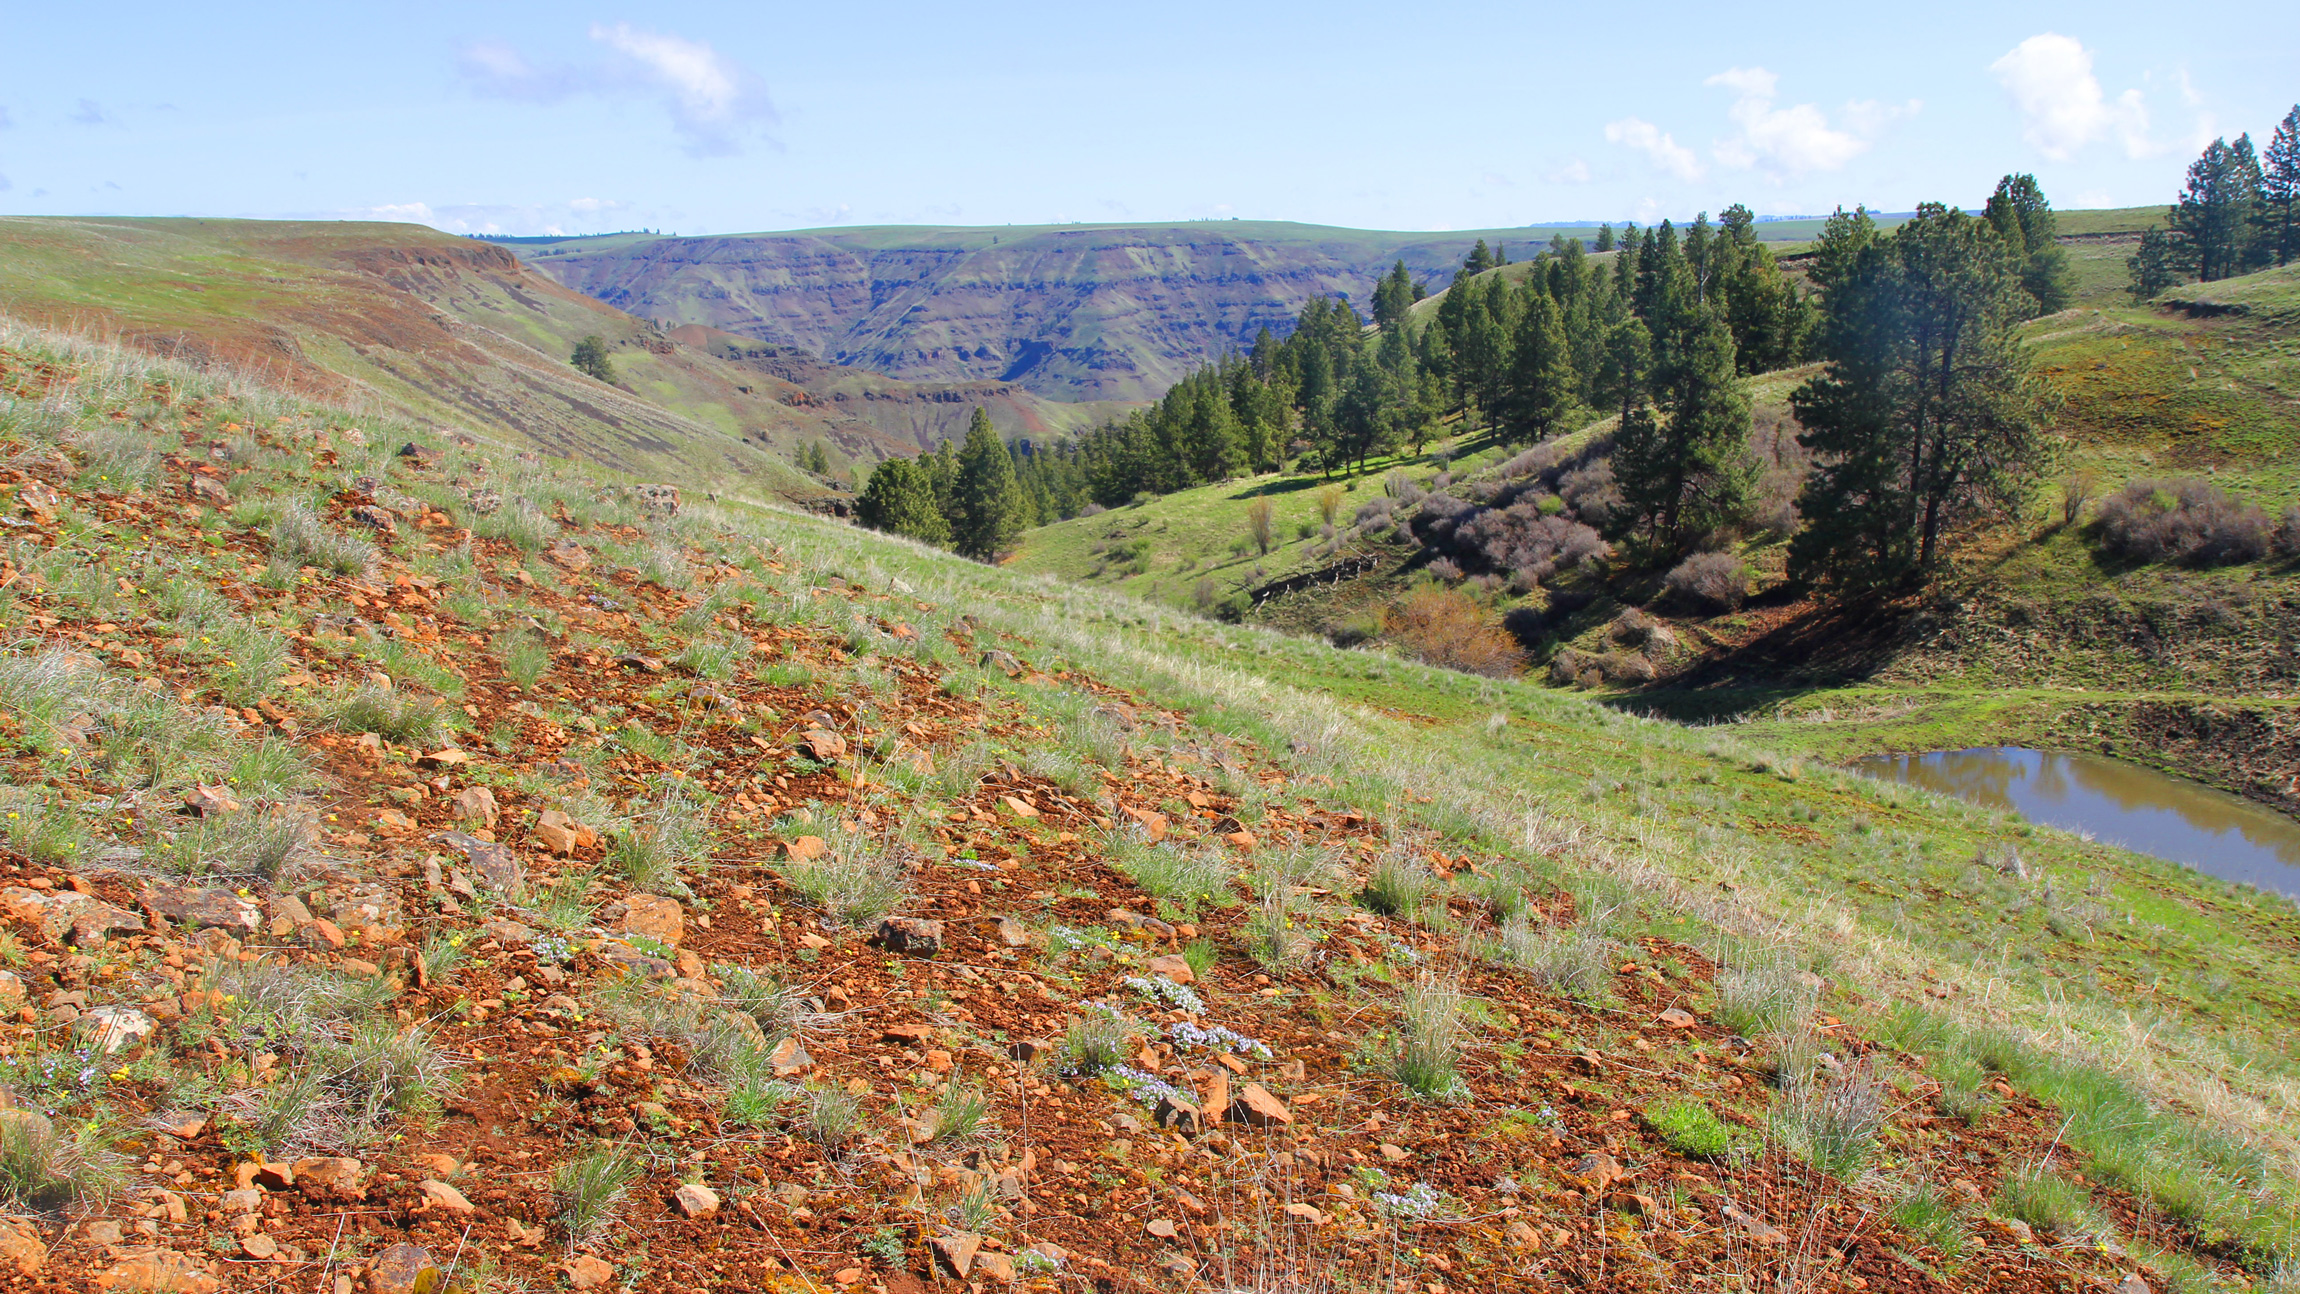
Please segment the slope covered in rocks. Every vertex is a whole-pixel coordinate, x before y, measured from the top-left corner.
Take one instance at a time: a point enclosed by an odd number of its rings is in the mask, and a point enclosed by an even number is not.
[[[1094,1289],[2210,1288],[2278,1280],[2292,1258],[2290,908],[2111,850],[1546,695],[1188,620],[737,501],[712,510],[521,465],[61,337],[16,330],[0,341],[0,782],[0,956],[17,1021],[0,1038],[0,1279],[46,1289],[309,1290]]]

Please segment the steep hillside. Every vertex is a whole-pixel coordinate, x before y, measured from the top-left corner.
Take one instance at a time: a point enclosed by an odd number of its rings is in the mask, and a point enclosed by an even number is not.
[[[16,328],[0,330],[0,635],[0,990],[16,1020],[0,1038],[0,1241],[13,1283],[45,1289],[752,1292],[1018,1287],[1042,1291],[1871,1290],[2285,1289],[2300,1252],[2300,917],[2289,904],[2097,843],[1509,680],[1475,680],[997,569],[775,508],[643,509],[578,463],[529,470],[385,424],[177,366]],[[504,506],[479,512],[472,482],[499,483]]]
[[[1401,258],[1418,277],[1445,280],[1478,239],[1524,250],[1561,232],[1590,238],[1595,228],[1528,228],[1436,233],[1388,233],[1271,222],[1224,221],[1145,226],[1055,226],[988,228],[854,228],[689,238],[630,236],[507,244],[558,282],[667,325],[696,323],[912,380],[1009,382],[1056,399],[1137,401],[1156,397],[1187,371],[1249,343],[1263,326],[1283,334],[1310,297],[1344,293],[1363,309],[1375,280]]]
[[[693,345],[531,271],[501,248],[411,225],[329,222],[0,219],[0,312],[114,336],[159,355],[252,367],[302,391],[556,455],[578,456],[620,472],[713,488],[755,488],[803,499],[827,488],[788,467],[790,450],[814,439],[863,464],[926,447],[964,422],[972,401],[982,397],[1011,434],[1039,433],[1108,411],[1060,406],[1049,419],[1043,402],[1021,391],[920,386],[815,363],[786,371],[749,362],[731,338],[696,338]],[[594,333],[609,342],[618,382],[611,386],[578,374],[566,361],[576,341]]]

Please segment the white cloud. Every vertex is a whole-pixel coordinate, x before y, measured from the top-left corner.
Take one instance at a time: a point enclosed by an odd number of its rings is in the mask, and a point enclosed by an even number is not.
[[[706,43],[617,23],[593,25],[588,36],[611,51],[613,56],[597,64],[538,66],[515,48],[499,42],[481,42],[463,48],[458,59],[459,69],[475,93],[529,103],[554,103],[579,94],[650,95],[658,99],[692,155],[717,156],[739,153],[747,134],[776,120],[774,109],[756,77]]]
[[[1591,181],[1592,173],[1585,159],[1575,158],[1570,162],[1549,172],[1545,177],[1548,182],[1554,184],[1583,184]]]
[[[2149,122],[2144,98],[2138,89],[2128,89],[2111,102],[2093,72],[2093,55],[2077,39],[2050,32],[2029,37],[1989,66],[2022,116],[2024,138],[2048,159],[2065,160],[2096,141],[2115,135],[2129,158],[2142,158],[2162,150],[2148,140]]]
[[[2070,205],[2072,209],[2100,209],[2109,208],[2115,205],[2111,194],[2103,189],[2091,189],[2076,194]]]
[[[96,125],[113,124],[113,120],[96,100],[82,97],[77,103],[75,110],[69,118],[75,123],[92,126]]]
[[[1736,68],[1709,77],[1703,84],[1732,90],[1736,96],[1727,114],[1738,132],[1717,142],[1712,153],[1727,168],[1760,170],[1775,180],[1794,179],[1810,172],[1838,170],[1869,148],[1872,136],[1895,118],[1916,111],[1917,103],[1891,108],[1869,100],[1847,105],[1845,117],[1854,130],[1835,128],[1815,104],[1775,107],[1779,75],[1760,67]]]
[[[1608,141],[1646,154],[1657,167],[1683,180],[1692,181],[1700,178],[1705,171],[1693,152],[1677,144],[1671,135],[1650,122],[1633,116],[1608,123],[1603,130]]]

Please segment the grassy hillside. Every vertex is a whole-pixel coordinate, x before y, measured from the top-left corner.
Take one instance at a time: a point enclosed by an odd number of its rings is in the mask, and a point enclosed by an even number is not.
[[[471,512],[457,486],[504,466],[449,445],[434,465],[358,444],[353,416],[70,340],[0,334],[0,482],[15,520],[0,577],[0,759],[8,761],[0,946],[25,1022],[0,1042],[14,1108],[0,1188],[16,1220],[11,1256],[57,1287],[245,1288],[285,1263],[387,1289],[434,1266],[458,1288],[812,1289],[959,1279],[1071,1288],[1806,1288],[2275,1288],[2299,1244],[2299,912],[2124,852],[1515,681],[1479,680],[1193,617],[776,510],[733,504],[650,518],[579,469],[509,472],[517,527]]]
[[[737,482],[800,499],[826,490],[787,465],[792,449],[817,439],[864,468],[890,453],[911,453],[963,428],[973,399],[991,404],[1002,428],[1019,435],[1072,427],[1109,410],[1047,405],[1027,393],[918,385],[818,364],[792,378],[748,364],[729,338],[698,338],[693,345],[528,270],[501,248],[415,226],[340,222],[0,219],[0,309],[33,320],[95,330],[166,355],[247,366],[306,392],[553,454],[577,456],[630,475],[716,488]],[[565,361],[577,340],[595,333],[609,341],[618,380],[612,387],[577,374]]]

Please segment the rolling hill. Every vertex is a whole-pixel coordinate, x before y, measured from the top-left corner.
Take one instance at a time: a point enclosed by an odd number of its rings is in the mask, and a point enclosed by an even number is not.
[[[161,356],[254,369],[302,393],[595,463],[631,475],[806,499],[828,488],[788,466],[790,451],[814,439],[861,464],[927,447],[963,426],[974,403],[985,403],[1010,434],[1044,434],[1095,416],[1096,408],[1052,404],[1007,384],[916,384],[812,362],[778,364],[738,338],[667,332],[535,273],[502,248],[405,224],[204,220],[0,218],[0,312],[114,338]],[[565,361],[575,342],[593,333],[609,342],[617,375],[614,386],[584,377]]]
[[[1053,399],[1135,401],[1154,398],[1189,370],[1250,343],[1263,326],[1282,334],[1312,296],[1344,293],[1363,306],[1376,278],[1401,259],[1417,277],[1443,282],[1479,239],[1525,253],[1558,233],[1591,238],[1595,226],[1552,226],[1436,233],[1365,231],[1282,222],[1222,221],[1140,225],[1080,225],[982,228],[866,227],[684,238],[635,235],[504,243],[558,282],[666,326],[695,323],[914,381],[1007,381]],[[1800,224],[1768,223],[1767,236],[1811,236]]]

